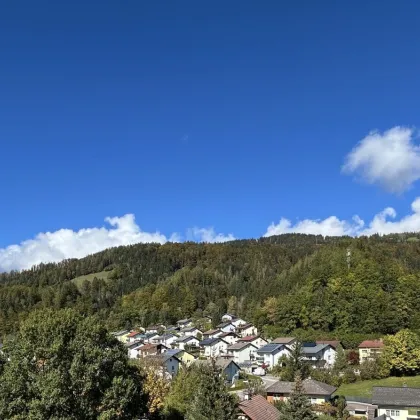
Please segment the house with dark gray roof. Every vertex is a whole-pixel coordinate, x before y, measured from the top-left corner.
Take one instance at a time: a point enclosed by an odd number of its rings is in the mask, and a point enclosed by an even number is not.
[[[196,337],[192,336],[183,336],[175,340],[173,344],[179,349],[185,350],[185,346],[199,347],[199,341]]]
[[[236,379],[240,370],[240,366],[231,358],[225,357],[218,357],[214,359],[214,361],[216,366],[220,369],[222,373],[225,377],[230,384],[236,376]],[[195,360],[194,363],[207,365],[213,362],[209,359],[205,360]]]
[[[239,342],[229,346],[227,349],[228,354],[232,355],[235,362],[240,364],[249,361],[255,360],[256,356],[256,351],[258,350],[256,346],[250,343],[244,342]]]
[[[379,418],[384,415],[386,419],[405,420],[415,420],[420,419],[420,388],[400,387],[373,387],[372,404],[378,405],[378,414]]]
[[[209,357],[217,357],[221,355],[226,354],[227,352],[228,343],[222,339],[218,337],[214,338],[209,338],[202,341],[199,344],[200,347],[204,356]]]
[[[272,342],[263,346],[257,350],[257,359],[256,357],[257,362],[265,368],[268,367],[273,367],[278,364],[279,359],[283,356],[290,356],[290,349],[286,345],[282,344],[277,344]]]
[[[336,387],[311,379],[307,379],[303,381],[303,387],[305,395],[309,398],[312,404],[321,404],[327,402],[331,399],[332,394],[336,391]],[[266,389],[267,395],[267,400],[270,402],[274,402],[280,400],[287,400],[294,389],[294,382],[277,381]]]
[[[336,356],[336,350],[332,345],[328,344],[318,344],[314,342],[312,343],[304,343],[302,347],[302,351],[303,359],[313,368],[317,368],[330,367],[334,364]]]

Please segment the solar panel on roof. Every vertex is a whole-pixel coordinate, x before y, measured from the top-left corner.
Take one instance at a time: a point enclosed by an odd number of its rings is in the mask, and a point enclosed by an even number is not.
[[[304,342],[303,345],[303,347],[315,347],[317,345],[316,342]]]

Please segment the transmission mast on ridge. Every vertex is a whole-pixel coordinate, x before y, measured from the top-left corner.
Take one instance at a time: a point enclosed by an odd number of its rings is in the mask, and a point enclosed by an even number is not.
[[[347,248],[346,258],[347,262],[348,269],[350,270],[351,256],[351,252],[350,248]]]

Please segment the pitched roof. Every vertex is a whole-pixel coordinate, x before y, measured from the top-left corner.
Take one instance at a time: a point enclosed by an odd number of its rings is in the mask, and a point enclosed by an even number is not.
[[[256,349],[257,347],[250,343],[244,342],[238,342],[234,344],[230,346],[229,346],[227,350],[241,350],[249,346],[251,346],[255,348]]]
[[[315,344],[317,345],[303,346],[302,347],[302,353],[306,355],[307,354],[315,354],[330,346],[329,344]]]
[[[220,341],[226,342],[218,337],[213,337],[215,338],[208,338],[199,342],[199,345],[200,347],[213,345],[214,344]]]
[[[420,406],[420,388],[398,387],[373,387],[373,391],[372,404],[379,405],[405,406],[410,407],[416,407]]]
[[[215,362],[216,366],[217,366],[223,370],[226,369],[231,363],[235,364],[240,370],[240,366],[232,359],[234,358],[221,357],[215,358]],[[196,358],[195,363],[207,365],[207,364],[211,364],[211,360],[208,359],[204,360],[197,359]]]
[[[269,343],[257,350],[257,353],[273,353],[278,351],[285,345],[283,344]]]
[[[241,330],[249,328],[254,328],[254,325],[251,323],[247,323],[245,324],[240,325],[236,328],[239,330]]]
[[[281,344],[289,344],[296,339],[293,337],[278,337],[272,341],[272,343]]]
[[[232,331],[228,331],[230,332],[225,332],[219,335],[220,338],[226,337],[228,336],[232,336],[230,335],[237,337],[238,337],[236,333]]]
[[[239,403],[239,409],[247,416],[252,420],[276,420],[280,419],[280,411],[270,403],[266,399],[260,395],[254,395],[250,400],[246,400]]]
[[[217,328],[219,328],[220,329],[225,327],[229,325],[233,325],[229,320],[228,322],[224,322],[218,325],[217,324]]]
[[[179,343],[183,343],[187,342],[191,340],[199,340],[194,336],[185,336],[181,337],[175,340],[175,342]]]
[[[169,349],[165,351],[165,354],[174,356],[177,355],[177,354],[182,352],[184,350],[176,349]]]
[[[238,340],[240,342],[250,342],[255,340],[261,337],[258,335],[250,335],[252,336],[247,336],[243,337]],[[262,339],[265,341],[267,340]]]
[[[142,333],[138,331],[133,331],[129,333],[127,337],[135,337],[137,335],[141,335]]]
[[[337,340],[318,340],[317,339],[316,344],[328,344],[332,346],[335,349],[342,344],[341,343],[341,342]]]
[[[330,395],[334,393],[337,388],[333,386],[311,379],[307,379],[303,381],[303,387],[306,395]],[[266,389],[267,393],[272,393],[289,394],[293,391],[294,383],[295,382],[278,381],[273,384]]]
[[[384,343],[380,340],[365,340],[357,347],[362,348],[380,348],[384,347]]]
[[[198,330],[198,328],[194,327],[185,327],[187,328],[183,328],[179,331],[182,332],[191,332],[195,330]]]

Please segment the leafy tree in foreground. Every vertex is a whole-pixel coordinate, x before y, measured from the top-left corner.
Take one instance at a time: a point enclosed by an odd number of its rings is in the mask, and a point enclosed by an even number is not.
[[[318,418],[312,410],[310,401],[305,395],[301,376],[298,374],[295,379],[294,387],[293,391],[290,396],[286,403],[281,407],[281,413],[280,420],[315,420]]]
[[[225,380],[219,369],[213,363],[210,365],[203,365],[197,370],[200,377],[197,389],[194,397],[186,412],[186,419],[191,420],[232,420],[236,419],[236,397],[228,392],[225,384]]]
[[[285,365],[275,370],[280,376],[282,380],[292,382],[298,373],[301,379],[306,379],[310,374],[310,367],[303,358],[303,346],[301,342],[296,342],[294,346],[291,347],[290,355],[280,359],[279,363]]]
[[[407,330],[403,330],[392,336],[387,336],[384,341],[385,343],[385,348],[382,357],[385,363],[394,375],[414,375],[420,371],[420,337],[414,332]]]
[[[93,420],[134,419],[144,411],[145,405],[142,390],[142,379],[138,370],[129,366],[126,349],[116,340],[93,318],[84,318],[72,309],[58,311],[48,310],[33,312],[22,325],[16,337],[4,346],[5,353],[8,358],[0,379],[0,419],[28,419]]]

